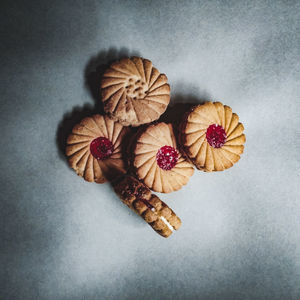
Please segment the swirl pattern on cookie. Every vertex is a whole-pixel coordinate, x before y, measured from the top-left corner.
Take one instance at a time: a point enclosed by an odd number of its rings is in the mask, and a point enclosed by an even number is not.
[[[122,142],[127,131],[127,128],[118,123],[115,122],[107,116],[97,114],[83,119],[79,124],[75,125],[67,140],[66,153],[70,165],[76,172],[79,176],[83,177],[86,181],[99,183],[103,183],[111,179],[120,174],[125,173],[125,167],[122,155]]]
[[[150,125],[137,136],[136,142],[133,147],[133,166],[139,179],[143,181],[151,190],[158,192],[167,193],[178,190],[187,183],[194,170],[192,164],[187,161],[178,150],[173,130],[172,125],[161,122],[156,124]]]
[[[104,110],[109,114],[111,118],[125,126],[137,126],[157,120],[166,109],[170,100],[170,88],[165,74],[161,74],[152,64],[152,62],[146,59],[138,57],[125,58],[113,63],[105,72],[101,84],[101,90],[102,100],[104,104]]]
[[[207,102],[193,108],[190,112],[186,114],[180,126],[180,141],[184,151],[188,157],[195,165],[198,169],[206,171],[221,171],[232,167],[239,159],[244,150],[244,144],[246,140],[244,133],[244,128],[243,124],[239,122],[239,118],[237,114],[233,113],[231,108],[219,102]]]

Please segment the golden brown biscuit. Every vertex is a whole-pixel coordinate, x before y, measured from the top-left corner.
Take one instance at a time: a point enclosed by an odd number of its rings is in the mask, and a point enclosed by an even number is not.
[[[240,159],[240,156],[243,152],[246,139],[243,133],[244,129],[243,124],[239,122],[239,118],[237,114],[233,113],[231,108],[219,102],[206,102],[205,104],[196,106],[189,112],[185,116],[180,126],[180,135],[179,139],[185,153],[198,169],[206,171],[221,171],[231,167]]]
[[[104,104],[104,110],[109,114],[111,118],[125,126],[137,126],[157,120],[166,109],[170,100],[170,88],[165,74],[161,74],[157,69],[153,67],[151,61],[138,57],[125,58],[113,63],[105,72],[101,84],[101,88],[102,100]]]
[[[178,190],[184,185],[186,185],[190,177],[194,171],[192,164],[185,159],[177,148],[176,140],[174,134],[172,125],[161,122],[161,123],[152,124],[137,134],[137,138],[135,144],[133,144],[133,153],[132,164],[136,173],[138,178],[144,182],[151,190],[158,192],[167,193]]]
[[[120,124],[115,122],[108,117],[97,114],[83,119],[79,124],[75,125],[67,140],[66,154],[70,165],[76,172],[78,175],[83,177],[86,181],[99,183],[103,183],[121,174],[125,174],[125,167],[122,155],[122,142],[128,129]]]
[[[142,183],[133,177],[131,176],[126,176],[120,181],[114,182],[114,188],[116,192],[119,196],[124,204],[125,204],[139,215],[159,234],[164,237],[169,237],[172,233],[174,229],[178,230],[181,225],[181,221],[179,217],[162,201],[156,196]]]

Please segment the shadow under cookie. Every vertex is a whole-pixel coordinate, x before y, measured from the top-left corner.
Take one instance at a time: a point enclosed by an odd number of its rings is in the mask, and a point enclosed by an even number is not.
[[[68,164],[66,154],[65,156],[65,151],[67,143],[67,138],[71,132],[74,126],[86,117],[90,116],[96,113],[97,113],[97,109],[91,105],[86,103],[83,107],[75,106],[71,111],[67,112],[64,114],[62,119],[57,128],[56,135],[56,143],[59,157],[63,160]]]
[[[130,51],[129,49],[124,47],[119,50],[113,47],[107,50],[102,50],[95,55],[91,57],[86,65],[84,72],[84,78],[85,86],[89,92],[93,99],[98,110],[98,113],[104,112],[100,92],[100,87],[101,79],[105,71],[113,62],[127,57],[134,56],[140,56],[139,51]]]
[[[188,112],[193,106],[205,103],[205,102],[210,101],[206,98],[200,97],[195,97],[194,95],[184,94],[177,93],[171,97],[171,101],[170,104],[163,115],[160,117],[159,121],[162,122],[168,123],[172,123],[177,127],[186,112]]]

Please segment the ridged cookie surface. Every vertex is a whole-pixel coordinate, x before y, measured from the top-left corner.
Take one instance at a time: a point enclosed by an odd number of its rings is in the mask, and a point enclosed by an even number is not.
[[[193,108],[192,111],[186,114],[180,126],[180,141],[184,151],[189,158],[195,165],[199,169],[206,171],[221,171],[233,166],[239,159],[244,150],[244,144],[246,140],[244,133],[244,128],[243,124],[239,122],[239,118],[237,114],[233,113],[231,108],[219,102],[207,102]]]
[[[114,188],[116,192],[119,196],[124,204],[125,204],[139,215],[159,234],[164,237],[168,237],[172,234],[173,230],[178,230],[181,225],[181,221],[179,217],[162,201],[155,195],[142,183],[133,177],[131,176],[126,176],[120,181],[114,182]]]
[[[156,124],[150,125],[139,134],[133,146],[133,154],[132,163],[138,178],[144,182],[151,190],[158,192],[167,193],[178,190],[184,185],[186,185],[190,177],[194,171],[192,164],[185,159],[180,152],[177,147],[176,141],[173,130],[172,125],[161,122]]]
[[[122,141],[128,129],[115,122],[108,117],[97,114],[83,119],[79,124],[75,125],[67,140],[66,154],[70,165],[76,172],[78,175],[83,177],[86,181],[99,183],[103,183],[121,174],[125,173],[125,167],[122,155]]]
[[[138,57],[125,58],[115,62],[105,71],[101,84],[101,90],[102,100],[104,104],[104,110],[115,120],[126,126],[137,126],[148,123],[158,119],[162,113],[166,110],[170,100],[170,88],[167,82],[167,76],[160,73],[157,69],[153,67],[152,62],[146,59]]]

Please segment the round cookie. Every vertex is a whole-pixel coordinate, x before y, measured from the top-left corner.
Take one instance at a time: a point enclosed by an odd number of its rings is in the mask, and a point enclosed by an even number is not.
[[[151,190],[158,192],[167,193],[178,190],[187,183],[194,170],[192,164],[187,161],[178,150],[172,126],[173,125],[160,122],[162,123],[153,124],[137,134],[136,142],[133,145],[133,154],[132,163],[138,178],[144,182]]]
[[[111,118],[125,126],[137,126],[155,121],[164,113],[170,101],[170,87],[167,81],[167,76],[160,73],[157,69],[152,66],[152,62],[146,59],[138,57],[125,58],[115,62],[105,71],[101,83],[101,93],[105,111]]]
[[[231,108],[219,102],[207,102],[202,105],[195,106],[191,111],[186,114],[180,126],[180,133],[179,137],[181,146],[188,157],[198,169],[206,171],[221,171],[231,167],[240,159],[240,156],[243,152],[246,139],[243,133],[244,129],[243,124],[239,122],[239,118],[237,114],[233,113]]]
[[[122,155],[122,142],[128,130],[120,124],[113,121],[107,116],[97,114],[83,119],[79,124],[75,125],[67,140],[66,153],[70,166],[75,170],[78,175],[83,177],[86,181],[99,183],[103,183],[116,177],[121,174],[126,173],[124,161]]]

